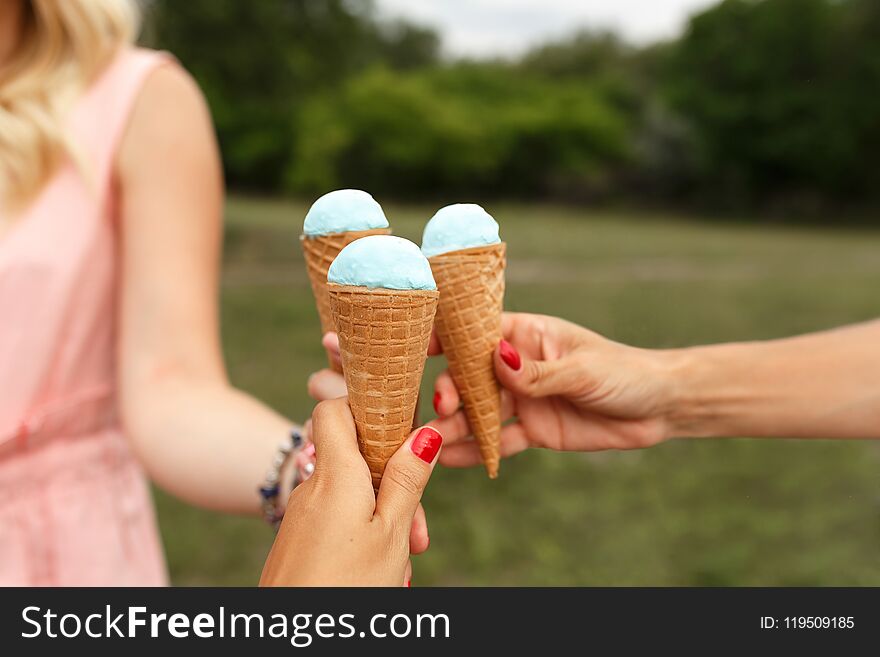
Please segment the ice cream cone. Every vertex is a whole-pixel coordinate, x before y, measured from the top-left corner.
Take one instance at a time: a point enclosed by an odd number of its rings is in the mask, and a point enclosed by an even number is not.
[[[493,352],[501,338],[501,320],[505,285],[504,272],[506,263],[504,242],[440,254],[428,258],[440,294],[436,324],[437,333],[447,359],[450,373],[460,393],[468,421],[478,444],[489,478],[497,478],[500,459],[500,433],[501,429],[500,388],[494,373]]]
[[[347,232],[315,236],[302,236],[301,240],[306,266],[319,316],[322,335],[330,331],[335,331],[327,294],[327,275],[330,265],[342,249],[351,242],[369,235],[384,234],[391,234],[389,227],[369,230]],[[330,367],[337,372],[341,371],[339,365],[328,356]]]
[[[329,305],[338,335],[345,379],[361,452],[369,467],[374,488],[377,492],[387,461],[411,433],[418,396],[439,295],[436,290],[421,289],[403,290],[331,284],[327,285]]]

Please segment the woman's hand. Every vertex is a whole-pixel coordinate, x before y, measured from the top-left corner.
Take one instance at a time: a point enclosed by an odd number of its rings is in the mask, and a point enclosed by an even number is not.
[[[502,325],[503,339],[495,351],[495,370],[502,387],[502,420],[516,419],[502,428],[501,453],[505,458],[529,447],[541,447],[565,451],[586,451],[643,448],[660,442],[668,436],[666,414],[672,399],[664,352],[650,351],[615,343],[577,325],[550,316],[504,313]],[[443,372],[436,381],[434,403],[439,419],[431,422],[447,439],[441,463],[455,468],[481,464],[480,452],[472,439],[456,388],[448,372]]]
[[[312,374],[308,380],[308,393],[316,401],[322,401],[347,397],[347,389],[343,375],[331,369],[324,369]],[[410,539],[410,552],[414,555],[422,554],[427,550],[430,544],[426,515],[421,504],[419,504],[412,525]],[[328,353],[341,366],[341,361],[338,338],[336,333],[331,332],[324,335],[322,343]],[[307,432],[311,432],[311,421],[307,421],[305,427]]]
[[[319,403],[313,415],[312,436],[318,454],[314,475],[294,490],[290,497],[284,519],[263,571],[260,584],[266,586],[407,586],[411,577],[408,537],[421,496],[436,462],[443,439],[435,429],[424,427],[414,432],[389,461],[377,497],[374,496],[369,470],[358,450],[355,427],[346,399]]]

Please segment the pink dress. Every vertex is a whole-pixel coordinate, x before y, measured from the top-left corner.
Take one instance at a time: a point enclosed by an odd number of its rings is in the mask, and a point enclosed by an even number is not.
[[[135,100],[150,72],[172,60],[168,56],[147,50],[125,49],[74,106],[68,118],[68,132],[86,160],[87,179],[71,163],[58,171],[29,208],[0,238],[0,585],[165,585],[167,578],[149,487],[120,427],[116,405],[116,313],[119,264],[118,201],[112,180],[113,162]]]

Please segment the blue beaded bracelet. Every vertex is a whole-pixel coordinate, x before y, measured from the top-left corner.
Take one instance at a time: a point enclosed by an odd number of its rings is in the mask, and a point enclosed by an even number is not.
[[[280,491],[280,478],[282,469],[294,452],[302,448],[304,440],[301,434],[295,429],[291,429],[288,439],[280,444],[269,471],[263,484],[258,490],[261,500],[261,506],[264,519],[277,531],[283,516],[279,503]],[[299,483],[300,475],[299,471],[295,470],[292,489]]]

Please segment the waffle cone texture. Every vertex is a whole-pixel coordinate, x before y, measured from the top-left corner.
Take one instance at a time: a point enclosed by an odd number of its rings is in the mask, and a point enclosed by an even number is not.
[[[502,337],[501,324],[505,284],[506,244],[500,244],[461,250],[434,256],[428,259],[440,294],[436,323],[437,333],[447,359],[450,373],[459,391],[468,421],[478,445],[489,478],[497,478],[500,461],[500,433],[501,429],[500,388],[494,372],[493,353]]]
[[[387,462],[411,432],[439,294],[436,290],[394,290],[327,284],[329,305],[339,338],[342,363],[360,450],[369,467],[374,488],[377,492]]]
[[[350,243],[363,237],[379,234],[390,234],[391,230],[387,228],[362,231],[355,231],[310,237],[305,235],[301,236],[301,240],[307,271],[319,316],[322,335],[335,329],[327,293],[327,276],[330,265],[342,249]],[[339,366],[328,357],[330,367],[335,371],[340,372]]]

